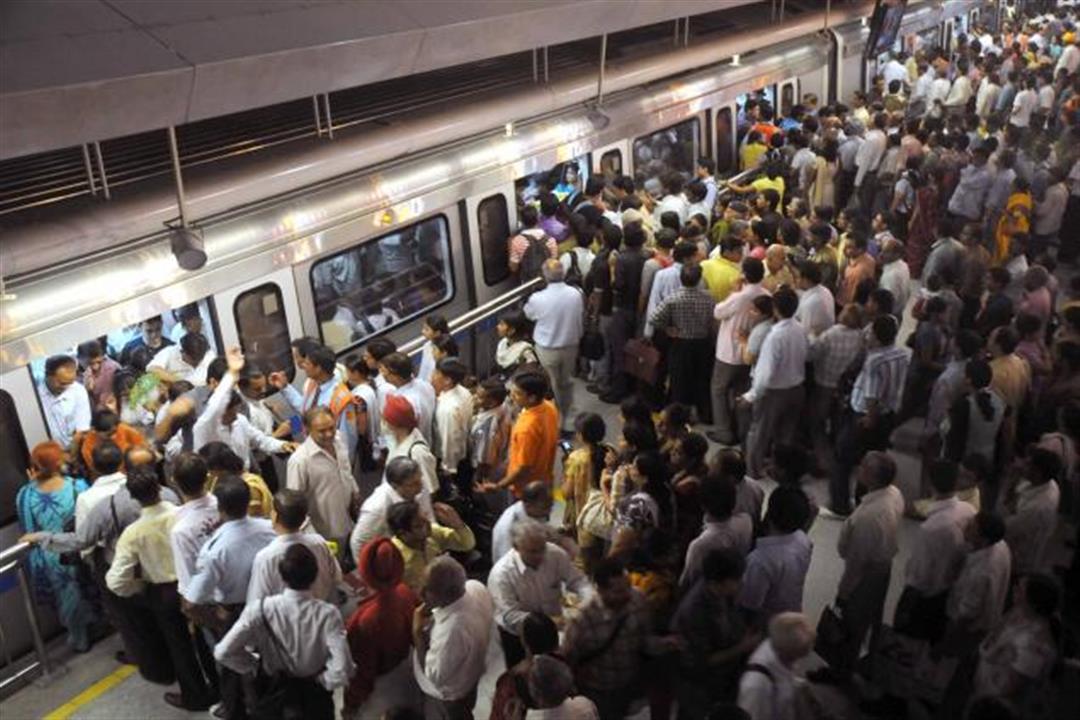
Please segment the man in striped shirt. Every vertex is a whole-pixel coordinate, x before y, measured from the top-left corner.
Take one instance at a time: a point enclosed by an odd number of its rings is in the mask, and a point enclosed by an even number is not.
[[[886,450],[900,406],[911,350],[894,345],[899,330],[896,320],[892,315],[883,315],[874,320],[867,354],[853,387],[845,416],[841,420],[836,443],[836,462],[830,479],[830,508],[821,512],[825,517],[848,516],[851,512],[851,472],[869,450]]]

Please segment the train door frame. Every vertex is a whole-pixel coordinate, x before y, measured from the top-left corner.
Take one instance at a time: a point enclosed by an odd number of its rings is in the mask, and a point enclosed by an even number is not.
[[[632,160],[632,156],[630,148],[630,140],[626,138],[595,149],[591,151],[592,159],[592,172],[596,174],[602,174],[602,164],[604,156],[614,151],[620,152],[620,166],[619,175],[633,175],[631,164]]]
[[[518,227],[516,190],[513,182],[501,183],[497,188],[466,197],[463,203],[465,217],[461,219],[460,226],[467,241],[461,244],[467,247],[465,262],[472,279],[473,301],[477,306],[484,304],[510,291],[518,284],[513,273],[489,285],[485,276],[483,251],[479,212],[481,204],[496,196],[502,197],[505,203],[507,227],[509,231],[506,240],[508,254],[509,250],[509,240],[517,233]]]
[[[237,300],[242,294],[265,285],[274,285],[280,293],[279,297],[284,309],[290,342],[304,335],[300,306],[296,288],[296,280],[291,267],[282,267],[266,275],[216,293],[212,296],[213,304],[217,311],[217,328],[224,350],[233,347],[242,346],[235,310]],[[300,388],[306,376],[300,368],[296,367],[292,382]],[[264,368],[267,372],[279,370],[282,368]]]
[[[783,93],[786,87],[791,87],[792,96],[789,110],[801,102],[800,93],[800,80],[798,76],[794,76],[786,80],[781,81],[777,83],[775,97],[776,109],[777,117],[786,117],[787,113],[783,109]]]
[[[951,53],[953,45],[954,18],[945,18],[942,24],[942,30],[941,45],[946,53]]]
[[[712,121],[709,126],[709,132],[712,150],[710,156],[717,165],[715,177],[729,177],[739,173],[738,122],[738,105],[734,99],[728,102],[711,107],[711,117]],[[718,135],[719,129],[715,118],[726,109],[730,116],[729,126],[729,136],[726,144],[731,155],[731,169],[724,171],[719,166],[719,153],[720,139]]]

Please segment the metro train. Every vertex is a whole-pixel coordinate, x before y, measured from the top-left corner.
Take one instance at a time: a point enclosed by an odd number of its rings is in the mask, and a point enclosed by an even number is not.
[[[736,171],[736,117],[746,94],[761,90],[783,114],[809,93],[826,102],[846,100],[874,76],[878,61],[864,59],[870,4],[834,8],[827,32],[823,13],[806,13],[790,23],[767,28],[769,45],[759,29],[605,68],[603,103],[597,106],[595,70],[505,97],[493,96],[329,142],[309,156],[272,157],[273,166],[249,163],[188,201],[209,260],[199,271],[180,270],[160,218],[146,225],[153,213],[176,213],[168,193],[145,200],[137,212],[122,204],[104,208],[98,227],[124,242],[74,260],[65,254],[79,246],[75,221],[1,236],[7,253],[0,329],[0,547],[12,546],[16,537],[14,495],[25,478],[28,448],[49,437],[37,391],[43,359],[104,335],[116,346],[145,318],[162,315],[168,334],[176,308],[196,302],[215,350],[238,344],[264,367],[294,372],[288,341],[306,335],[322,339],[343,357],[355,353],[369,337],[385,334],[409,349],[417,349],[420,319],[435,311],[450,318],[464,356],[476,360],[494,352],[494,312],[515,302],[521,292],[508,267],[507,240],[513,233],[519,200],[542,177],[574,167],[578,173],[630,174],[643,183],[671,170],[692,173],[696,156],[713,157],[720,177]],[[978,18],[984,2],[953,0],[910,5],[894,49],[924,43],[947,47]],[[9,652],[16,655],[30,646],[25,627],[3,627]],[[15,592],[0,594],[0,617],[17,617]],[[341,307],[346,309],[350,328],[342,331]]]

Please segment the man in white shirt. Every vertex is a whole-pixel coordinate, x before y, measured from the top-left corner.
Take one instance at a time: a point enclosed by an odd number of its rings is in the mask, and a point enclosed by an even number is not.
[[[1040,447],[1029,449],[1023,472],[1023,480],[1008,488],[1005,496],[1006,518],[1006,540],[1012,552],[1014,570],[1017,575],[1047,571],[1046,549],[1057,527],[1057,516],[1060,500],[1060,492],[1056,479],[1060,471],[1060,459],[1054,452]]]
[[[45,366],[45,382],[38,387],[38,393],[47,422],[49,433],[53,439],[66,449],[70,447],[76,434],[84,432],[90,429],[92,415],[89,395],[84,386],[77,382],[78,367],[75,358],[64,355],[55,355],[47,359]]]
[[[580,290],[564,283],[565,274],[559,261],[549,261],[544,264],[542,271],[547,287],[531,296],[524,306],[524,314],[535,323],[533,336],[539,361],[550,377],[556,405],[562,418],[573,418],[573,374],[576,364],[579,344],[584,331],[584,299]]]
[[[947,76],[947,68],[942,67],[935,70],[935,76],[930,85],[927,95],[927,110],[932,116],[936,116],[940,112],[936,105],[939,103],[944,104],[948,96],[951,89],[951,84]]]
[[[974,507],[956,497],[958,470],[956,463],[946,460],[938,460],[931,465],[929,476],[934,498],[928,510],[927,517],[919,527],[906,568],[906,588],[894,624],[898,631],[935,642],[941,638],[945,628],[946,606],[949,590],[958,576],[967,553],[965,538],[967,527],[975,515]]]
[[[521,624],[530,612],[539,612],[561,621],[563,592],[575,593],[583,601],[593,593],[588,581],[563,549],[548,541],[548,531],[538,522],[527,521],[515,525],[513,531],[513,549],[496,562],[489,575],[488,588],[495,606],[495,621],[498,627],[507,667],[512,667],[525,658],[525,649],[520,640]]]
[[[973,93],[971,82],[968,76],[969,64],[965,58],[961,58],[957,63],[957,74],[943,103],[946,109],[951,113],[962,113]]]
[[[746,391],[750,373],[749,365],[744,362],[741,345],[741,335],[750,331],[753,299],[768,292],[761,285],[764,275],[764,264],[755,257],[743,260],[741,286],[714,308],[714,319],[719,321],[714,364],[710,387],[712,404],[713,420],[716,430],[708,433],[709,438],[723,445],[735,445],[738,441],[734,397]]]
[[[476,699],[478,682],[484,673],[494,611],[493,600],[484,585],[474,580],[467,580],[464,568],[456,561],[445,555],[435,559],[427,568],[422,596],[424,601],[415,611],[413,622],[413,663],[414,675],[424,695],[425,718],[471,718]]]
[[[188,333],[182,337],[180,343],[167,346],[155,354],[147,366],[147,371],[154,373],[169,383],[184,379],[196,386],[205,385],[208,366],[215,356],[210,350],[209,342],[206,337],[198,333]]]
[[[1055,91],[1054,86],[1050,78],[1045,73],[1040,73],[1037,80],[1038,86],[1038,105],[1039,111],[1049,118],[1052,114],[1055,100]]]
[[[337,605],[338,587],[342,578],[341,569],[325,539],[315,532],[305,532],[303,528],[308,519],[308,506],[306,497],[297,491],[286,489],[275,494],[273,502],[272,523],[276,538],[256,554],[253,562],[246,600],[247,605],[259,602],[263,598],[285,592],[286,585],[279,571],[279,565],[290,547],[301,543],[311,551],[317,562],[317,575],[309,590],[313,597]]]
[[[170,543],[174,559],[179,593],[184,594],[195,570],[199,551],[219,525],[220,519],[216,495],[207,492],[208,469],[206,460],[197,454],[188,452],[181,454],[173,463],[173,482],[179,490],[183,504],[178,508],[176,520],[170,534]]]
[[[120,469],[123,463],[123,453],[114,442],[100,442],[93,448],[92,457],[94,467],[100,474],[91,486],[77,496],[75,507],[75,526],[79,527],[84,523],[95,506],[115,494],[126,483],[126,476]]]
[[[202,413],[196,421],[193,429],[194,449],[198,449],[211,442],[224,442],[243,462],[245,470],[249,467],[253,451],[257,450],[269,454],[293,451],[296,447],[295,443],[279,440],[255,428],[241,412],[245,402],[234,390],[237,378],[244,365],[244,358],[239,348],[232,348],[225,352],[229,370],[220,381],[208,400]]]
[[[546,482],[534,481],[527,484],[522,492],[521,499],[509,506],[499,517],[492,530],[491,559],[493,563],[497,562],[513,548],[512,536],[513,530],[518,524],[530,521],[547,526],[553,504],[550,490]],[[554,528],[549,528],[549,541],[558,543],[558,536]]]
[[[380,372],[390,386],[386,394],[387,399],[394,395],[403,397],[409,401],[415,413],[416,426],[429,447],[434,441],[434,420],[436,405],[436,392],[430,383],[414,376],[413,364],[408,356],[400,352],[393,352],[380,360]],[[383,440],[392,446],[391,438],[387,435]],[[386,399],[381,402],[385,408]]]
[[[843,523],[838,542],[838,553],[844,561],[844,571],[837,591],[836,602],[848,632],[848,642],[844,662],[821,674],[823,678],[847,677],[853,669],[867,632],[876,633],[881,623],[885,599],[888,590],[893,559],[898,550],[897,533],[904,510],[904,500],[900,490],[893,485],[897,470],[895,461],[884,452],[872,451],[865,455],[857,470],[857,483],[866,491],[854,513]]]
[[[809,619],[801,613],[787,612],[776,615],[770,622],[768,630],[769,637],[751,654],[739,684],[737,704],[753,720],[795,720],[803,715],[800,711],[800,686],[806,682],[797,676],[794,669],[796,663],[811,653],[816,639],[816,633]]]
[[[303,717],[307,720],[333,720],[335,716],[333,691],[346,685],[355,668],[340,613],[335,607],[314,597],[310,589],[318,576],[318,563],[310,548],[298,543],[289,546],[278,566],[285,588],[284,592],[247,605],[237,621],[215,648],[215,658],[221,665],[238,674],[253,674],[261,662],[267,673],[281,673],[287,676],[285,695],[276,699],[283,705],[272,709],[286,717]],[[263,697],[273,688],[256,688],[256,694]]]
[[[821,284],[822,274],[820,265],[812,261],[795,265],[796,283],[800,292],[798,309],[794,318],[804,327],[811,342],[835,324],[835,300],[830,290]]]
[[[339,551],[343,553],[354,525],[349,511],[359,500],[359,492],[349,464],[349,455],[338,433],[334,417],[329,409],[317,405],[305,414],[304,421],[308,436],[290,457],[287,467],[286,488],[300,491],[307,497],[311,523],[315,530],[325,538],[337,542]]]
[[[1039,100],[1035,87],[1036,82],[1033,77],[1029,76],[1023,80],[1023,89],[1017,93],[1013,103],[1009,120],[1010,124],[1020,128],[1025,128],[1029,126],[1032,113],[1038,108]]]
[[[473,412],[472,394],[461,384],[468,374],[468,368],[457,358],[446,357],[440,360],[432,377],[432,383],[437,394],[435,424],[435,451],[443,469],[452,480],[458,477],[459,469],[468,459],[468,442]]]
[[[753,416],[746,442],[748,475],[757,480],[764,478],[764,462],[771,442],[788,443],[793,441],[805,399],[805,368],[809,347],[806,331],[793,318],[800,302],[793,288],[782,287],[773,295],[776,323],[768,332],[753,370],[751,388],[741,398],[752,405]]]
[[[689,204],[683,195],[684,177],[679,173],[673,171],[664,176],[662,180],[665,195],[657,205],[653,213],[654,227],[662,227],[661,218],[665,212],[673,212],[678,215],[680,226],[685,224],[688,219]]]
[[[1074,42],[1065,47],[1055,67],[1054,74],[1056,77],[1063,68],[1071,75],[1075,74],[1080,66],[1080,34],[1077,34]]]
[[[885,132],[888,122],[888,114],[881,112],[875,115],[873,119],[873,129],[866,133],[865,140],[859,148],[855,157],[856,175],[854,181],[854,186],[862,208],[868,213],[873,205],[873,198],[877,191],[877,173],[886,150],[887,144],[887,137]]]
[[[954,638],[967,638],[966,648],[973,649],[984,636],[998,626],[1004,613],[1012,567],[1011,554],[1005,540],[1005,524],[999,516],[984,512],[976,515],[968,525],[966,535],[970,548],[959,575],[949,590],[946,611],[950,625],[949,634]]]
[[[736,498],[735,486],[725,477],[711,475],[703,479],[700,492],[701,502],[705,510],[703,526],[700,533],[688,546],[683,570],[679,584],[684,592],[689,590],[701,575],[706,557],[711,553],[727,548],[735,550],[743,558],[749,553],[753,539],[754,524],[747,513],[734,513]]]
[[[993,113],[1001,90],[998,72],[994,71],[989,74],[980,84],[976,96],[976,113],[981,120],[988,120]]]
[[[430,495],[423,483],[419,466],[416,462],[406,457],[396,457],[387,462],[384,479],[366,499],[361,506],[358,519],[349,540],[350,557],[358,557],[361,548],[369,541],[378,536],[390,536],[389,527],[387,523],[387,513],[390,506],[398,502],[414,500],[419,504],[427,518],[434,518]]]
[[[910,297],[910,271],[907,263],[903,258],[905,250],[904,243],[896,239],[889,239],[884,244],[881,249],[879,258],[882,264],[882,272],[879,281],[879,287],[889,290],[894,300],[893,313],[898,319],[902,318]]]
[[[909,79],[907,68],[898,56],[892,56],[885,66],[882,71],[885,87],[889,87],[893,81],[898,81],[906,85]]]

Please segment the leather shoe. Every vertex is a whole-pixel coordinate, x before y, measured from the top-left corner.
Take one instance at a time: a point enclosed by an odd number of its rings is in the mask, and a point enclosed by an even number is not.
[[[125,665],[133,665],[135,664],[125,650],[118,650],[114,655],[115,660],[120,664]]]
[[[177,692],[166,692],[163,697],[165,702],[171,706],[188,711],[197,712],[204,712],[211,708],[213,703],[206,702],[196,705],[191,705],[185,704],[181,693]]]

